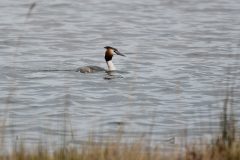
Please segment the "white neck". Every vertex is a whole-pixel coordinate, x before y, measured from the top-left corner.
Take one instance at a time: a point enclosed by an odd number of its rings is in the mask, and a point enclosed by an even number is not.
[[[108,67],[108,70],[111,71],[116,70],[116,69],[113,63],[112,64],[112,60],[106,62]]]

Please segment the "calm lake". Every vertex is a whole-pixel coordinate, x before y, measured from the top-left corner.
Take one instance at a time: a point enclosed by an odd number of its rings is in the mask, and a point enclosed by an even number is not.
[[[236,119],[239,120],[240,112],[240,0],[131,0],[90,0],[86,1],[64,0],[47,1],[47,0],[36,1],[32,9],[31,4],[35,1],[25,0],[18,1],[10,0],[1,0],[0,5],[0,105],[0,121],[3,126],[1,137],[7,146],[18,140],[22,140],[29,144],[36,144],[40,141],[45,142],[51,146],[60,145],[63,141],[69,145],[84,142],[92,133],[101,139],[115,134],[122,127],[124,131],[124,137],[133,138],[143,135],[148,136],[157,144],[173,145],[181,143],[182,139],[189,140],[204,138],[210,138],[219,132],[219,126],[220,114],[223,109],[223,101],[226,97],[228,88],[233,87],[233,95],[230,97]],[[113,46],[126,55],[126,57],[114,56],[113,61],[119,71],[109,78],[108,74],[104,72],[89,74],[83,74],[75,71],[76,68],[87,65],[94,65],[107,68],[104,58],[105,46]]]

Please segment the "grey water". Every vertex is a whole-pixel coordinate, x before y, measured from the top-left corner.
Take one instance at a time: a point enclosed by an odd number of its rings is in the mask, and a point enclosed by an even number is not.
[[[36,144],[40,141],[45,141],[51,146],[60,145],[64,136],[64,142],[68,144],[78,144],[87,140],[92,133],[97,137],[107,137],[115,134],[122,127],[126,138],[133,138],[143,135],[150,138],[157,144],[164,144],[168,145],[181,143],[181,139],[188,140],[202,138],[210,138],[219,132],[220,115],[227,90],[233,88],[232,104],[237,121],[240,114],[240,9],[240,0],[234,0],[133,0],[95,0],[81,1],[67,0],[50,1],[44,0],[38,1],[20,0],[22,1],[0,0],[0,101],[0,121],[3,127],[1,137],[7,145],[20,139],[29,144]],[[113,61],[116,67],[120,71],[112,75],[102,72],[91,74],[84,74],[73,71],[77,68],[86,65],[94,65],[106,68],[103,47],[108,45],[113,46],[126,55],[126,57],[114,56]],[[30,11],[32,3],[36,4]]]

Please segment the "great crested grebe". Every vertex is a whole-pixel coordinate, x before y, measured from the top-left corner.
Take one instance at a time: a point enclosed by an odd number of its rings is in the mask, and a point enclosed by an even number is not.
[[[105,60],[107,64],[108,68],[108,70],[105,69],[97,66],[89,66],[81,67],[76,70],[76,72],[87,73],[92,73],[102,71],[112,71],[116,70],[116,69],[112,61],[112,59],[115,54],[118,55],[125,56],[125,55],[119,52],[118,49],[114,48],[115,47],[105,46],[107,47],[103,47],[106,49],[105,54]]]

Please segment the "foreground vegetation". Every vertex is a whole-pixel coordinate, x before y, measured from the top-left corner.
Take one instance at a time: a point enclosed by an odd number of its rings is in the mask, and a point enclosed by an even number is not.
[[[24,142],[18,145],[9,153],[1,153],[0,160],[240,160],[240,142],[237,136],[235,124],[234,115],[229,113],[228,105],[229,99],[226,99],[223,108],[223,113],[221,116],[221,132],[219,136],[210,144],[202,146],[188,144],[184,150],[180,150],[176,149],[173,151],[169,151],[165,153],[157,147],[148,148],[148,143],[142,140],[136,140],[135,142],[126,144],[121,143],[121,138],[117,138],[107,143],[100,144],[91,139],[86,144],[79,147],[64,147],[57,149],[54,151],[46,147],[40,145],[34,149],[25,148]]]
[[[2,160],[64,160],[240,160],[240,142],[235,142],[230,145],[222,139],[218,139],[215,144],[210,145],[200,149],[197,147],[187,147],[183,154],[178,151],[171,153],[165,153],[161,152],[158,148],[146,149],[143,144],[137,142],[133,144],[125,145],[118,143],[110,143],[102,145],[92,143],[79,149],[74,147],[70,148],[65,148],[59,149],[54,152],[49,152],[48,149],[40,146],[36,149],[30,151],[25,149],[23,144],[17,147],[19,148],[6,155],[2,155],[0,158]]]
[[[219,135],[212,142],[205,145],[201,145],[186,144],[186,147],[183,149],[176,148],[170,151],[165,152],[158,147],[149,147],[150,143],[143,140],[145,138],[134,141],[131,143],[121,143],[123,142],[121,134],[116,136],[116,138],[111,140],[104,140],[103,139],[104,143],[95,142],[94,137],[90,138],[88,142],[84,144],[79,147],[76,146],[70,147],[63,145],[63,147],[59,148],[54,151],[46,146],[37,145],[35,149],[33,147],[30,148],[23,144],[25,143],[15,144],[13,150],[8,153],[2,151],[6,150],[3,145],[0,145],[0,160],[240,160],[240,140],[235,118],[233,106],[233,100],[232,91],[227,93],[225,100],[224,100],[222,113],[220,117],[220,125],[221,129]],[[0,127],[0,135],[4,134],[4,126]]]

